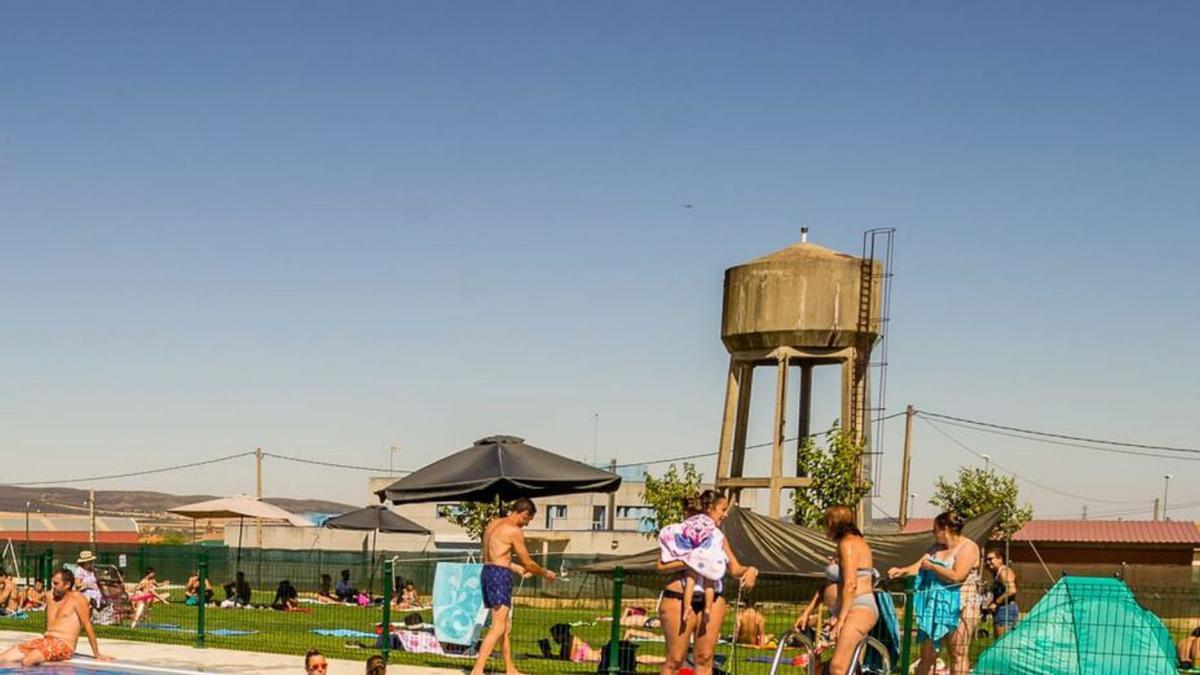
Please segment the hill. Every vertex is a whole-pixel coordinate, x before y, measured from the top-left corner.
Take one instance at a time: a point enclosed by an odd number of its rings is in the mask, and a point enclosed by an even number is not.
[[[97,514],[106,515],[124,515],[150,517],[162,517],[168,509],[194,502],[218,498],[212,495],[176,495],[158,492],[129,490],[97,490],[95,494]],[[87,512],[88,490],[60,487],[32,488],[0,486],[0,512],[24,512],[27,502],[31,502],[31,509],[43,513],[63,513],[78,514]],[[346,504],[323,500],[286,498],[268,498],[263,500],[293,513],[340,513],[352,510],[359,507]]]

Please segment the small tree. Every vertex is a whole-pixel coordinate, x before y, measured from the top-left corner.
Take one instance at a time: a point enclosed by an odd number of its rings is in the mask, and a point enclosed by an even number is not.
[[[995,529],[1008,539],[1032,518],[1033,511],[1029,503],[1018,507],[1018,489],[1014,477],[999,475],[995,471],[971,467],[959,467],[957,482],[951,482],[941,475],[937,481],[934,496],[930,499],[930,503],[943,509],[955,511],[967,519],[977,517],[996,509],[1000,510],[1000,519]]]
[[[509,512],[512,502],[502,502],[498,500],[490,502],[462,502],[452,507],[439,507],[445,511],[441,514],[451,522],[463,528],[472,539],[480,540],[487,525],[492,519],[505,515]]]
[[[794,491],[792,518],[798,524],[810,527],[819,527],[825,509],[834,505],[844,505],[854,509],[871,488],[870,483],[860,477],[863,445],[849,434],[844,432],[836,425],[824,435],[824,443],[818,443],[815,437],[807,437],[798,452],[798,466],[802,473],[812,479],[812,486]]]
[[[698,493],[701,487],[702,475],[696,471],[694,464],[684,462],[682,477],[674,464],[670,465],[661,478],[656,478],[648,473],[644,476],[645,482],[643,499],[645,504],[655,509],[650,524],[653,528],[646,532],[646,537],[653,537],[661,527],[668,524],[682,521],[684,517],[682,503],[683,498]]]

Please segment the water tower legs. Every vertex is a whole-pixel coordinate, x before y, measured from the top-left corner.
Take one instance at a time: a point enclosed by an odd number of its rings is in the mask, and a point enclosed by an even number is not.
[[[812,480],[803,475],[798,460],[798,450],[811,432],[812,372],[817,365],[835,365],[841,367],[841,422],[843,432],[865,441],[868,395],[865,373],[865,351],[852,347],[824,349],[805,349],[790,347],[731,353],[718,453],[716,487],[728,491],[736,505],[743,489],[768,489],[768,516],[779,517],[784,513],[783,490],[808,487]],[[745,455],[754,367],[773,367],[775,371],[775,396],[769,477],[747,477],[745,473]],[[800,368],[797,453],[793,463],[785,469],[785,437],[789,371],[793,367]],[[869,457],[863,456],[860,471],[865,480],[869,475]]]

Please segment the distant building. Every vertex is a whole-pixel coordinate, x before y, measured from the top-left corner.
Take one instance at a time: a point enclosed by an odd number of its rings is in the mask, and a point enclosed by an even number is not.
[[[1200,527],[1193,521],[1040,520],[1034,519],[1013,535],[1010,546],[1011,562],[1043,564],[1048,566],[1071,565],[1159,565],[1182,566],[1200,565]],[[929,532],[932,527],[932,519],[922,518],[909,520],[904,532]]]
[[[31,514],[28,519],[28,532],[26,529],[26,516],[22,513],[0,515],[0,541],[11,540],[15,543],[24,542],[28,533],[28,540],[32,542],[55,542],[88,544],[90,536],[90,522],[87,516]],[[95,518],[96,544],[137,544],[139,540],[139,526],[132,518],[104,516]]]

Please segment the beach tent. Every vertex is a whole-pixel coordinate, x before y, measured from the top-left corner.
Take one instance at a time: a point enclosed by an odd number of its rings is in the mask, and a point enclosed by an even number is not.
[[[1133,594],[1123,581],[1115,578],[1080,577],[1066,576],[1059,580],[1017,625],[981,655],[972,672],[981,675],[1176,675],[1175,650],[1169,633],[1159,618],[1139,605]]]
[[[617,475],[527,444],[519,437],[498,435],[480,439],[472,446],[417,470],[377,493],[381,501],[390,501],[396,504],[442,501],[465,501],[486,502],[524,497],[533,498],[569,494],[615,492],[621,484],[621,478]]]
[[[768,517],[745,508],[731,508],[721,529],[741,564],[756,566],[761,575],[793,577],[822,577],[829,558],[835,555],[836,545],[827,538],[823,531]],[[927,532],[906,534],[868,534],[866,538],[872,549],[874,566],[879,570],[911,564],[920,558],[934,542],[933,533]],[[653,572],[660,553],[657,547],[641,553],[606,560],[580,568],[586,572],[610,573],[619,565],[627,572]],[[984,546],[999,518],[999,511],[995,511],[968,521],[964,526],[963,535]]]

